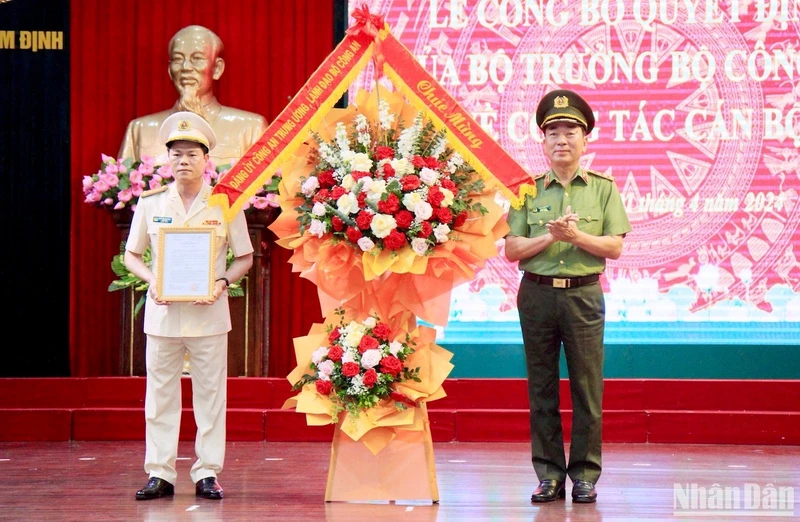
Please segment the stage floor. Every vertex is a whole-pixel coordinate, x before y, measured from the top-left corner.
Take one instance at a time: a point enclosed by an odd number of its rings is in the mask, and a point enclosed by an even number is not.
[[[325,503],[324,498],[330,452],[328,443],[229,442],[225,468],[219,478],[227,496],[222,502],[197,499],[188,472],[193,460],[193,443],[181,442],[175,498],[136,502],[133,494],[148,481],[142,467],[144,442],[0,442],[0,475],[4,480],[0,493],[0,520],[51,521],[121,520],[130,521],[194,520],[367,521],[503,521],[507,520],[548,521],[679,520],[747,520],[768,515],[800,519],[800,506],[778,512],[734,516],[711,510],[688,512],[675,507],[674,484],[680,482],[688,493],[692,483],[707,490],[716,485],[745,491],[748,486],[790,488],[800,493],[800,446],[685,445],[663,444],[604,444],[604,471],[598,486],[598,504],[577,505],[568,500],[534,505],[528,500],[537,483],[530,462],[528,443],[435,443],[434,447],[440,502],[403,501],[395,503]]]
[[[688,493],[692,483],[707,490],[715,486],[740,489],[744,497],[745,488],[792,488],[800,493],[800,446],[687,445],[663,444],[604,444],[604,469],[598,488],[598,504],[574,504],[568,500],[534,505],[528,500],[537,483],[529,459],[527,443],[434,443],[440,502],[404,501],[393,503],[326,503],[324,499],[331,445],[324,443],[229,442],[225,468],[219,478],[226,495],[223,501],[197,499],[188,472],[193,460],[193,444],[181,441],[175,498],[136,502],[133,493],[148,481],[142,469],[143,442],[12,442],[0,444],[0,475],[5,480],[0,492],[0,520],[123,520],[127,521],[196,520],[366,521],[507,520],[563,521],[626,520],[745,520],[775,516],[800,519],[800,507],[748,515],[731,510],[727,516],[718,509],[688,512],[675,507],[674,484],[680,482]]]

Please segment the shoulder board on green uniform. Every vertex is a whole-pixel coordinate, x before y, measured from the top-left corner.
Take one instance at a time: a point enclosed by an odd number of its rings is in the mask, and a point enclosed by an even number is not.
[[[602,173],[597,171],[587,169],[586,172],[593,175],[610,181],[614,181],[614,177],[609,174]]]
[[[164,185],[162,186],[151,190],[143,191],[140,196],[141,198],[145,198],[165,191],[170,187],[168,185]]]
[[[542,172],[533,176],[533,180],[537,180],[543,178],[546,174],[547,176],[548,171],[544,171],[546,172]]]

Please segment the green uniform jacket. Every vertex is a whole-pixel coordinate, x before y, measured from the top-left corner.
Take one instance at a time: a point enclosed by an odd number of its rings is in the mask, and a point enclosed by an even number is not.
[[[562,186],[552,169],[535,177],[537,192],[536,197],[527,196],[523,207],[518,210],[511,208],[507,219],[510,229],[509,235],[534,238],[546,234],[548,222],[564,215],[567,207],[571,205],[572,211],[579,216],[578,229],[595,236],[609,236],[624,235],[632,230],[617,187],[612,178],[600,173],[579,168],[576,175],[567,187]],[[577,277],[604,272],[606,260],[568,243],[559,240],[532,258],[520,260],[519,269],[541,275],[555,277]]]

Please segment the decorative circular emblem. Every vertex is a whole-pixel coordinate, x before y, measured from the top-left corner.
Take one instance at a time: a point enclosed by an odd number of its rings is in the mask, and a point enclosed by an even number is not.
[[[565,96],[559,96],[554,99],[554,108],[567,108],[569,105],[568,98]]]
[[[188,130],[192,127],[191,126],[188,120],[180,120],[178,124],[178,130],[184,131]]]

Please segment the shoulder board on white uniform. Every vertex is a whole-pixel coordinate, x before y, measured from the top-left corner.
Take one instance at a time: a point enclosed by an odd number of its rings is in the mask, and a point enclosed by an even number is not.
[[[611,175],[592,170],[587,169],[586,172],[593,175],[610,181],[614,181],[614,179]]]
[[[162,186],[151,190],[143,191],[140,196],[141,198],[145,198],[166,191],[169,187],[168,185],[164,185]]]

